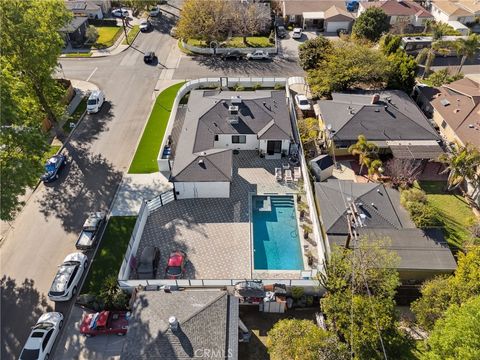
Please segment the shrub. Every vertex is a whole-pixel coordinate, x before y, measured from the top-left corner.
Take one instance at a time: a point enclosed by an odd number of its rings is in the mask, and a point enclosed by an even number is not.
[[[285,88],[285,86],[281,84],[275,84],[274,89],[275,90],[281,90]]]
[[[257,90],[262,88],[262,84],[258,83],[254,84],[252,88],[253,90]]]
[[[269,39],[270,43],[274,44],[275,42],[275,33],[273,30],[270,32]]]
[[[427,203],[427,199],[426,194],[423,190],[416,188],[412,188],[407,190],[402,191],[400,199],[401,204],[407,209],[409,209],[411,203],[418,203],[425,204]]]
[[[245,89],[245,87],[238,83],[234,85],[233,88],[234,91],[244,91]]]
[[[301,287],[292,287],[291,291],[292,295],[293,298],[297,300],[301,298],[304,294],[304,289]]]
[[[429,205],[424,203],[418,202],[410,202],[408,208],[409,212],[412,220],[418,228],[422,228],[433,227],[442,225],[436,214],[435,210]]]

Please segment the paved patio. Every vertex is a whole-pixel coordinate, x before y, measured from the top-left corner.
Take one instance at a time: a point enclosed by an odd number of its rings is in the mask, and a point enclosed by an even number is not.
[[[296,186],[277,183],[274,173],[275,167],[281,167],[283,160],[267,160],[259,157],[257,151],[241,151],[233,156],[233,178],[230,198],[211,199],[188,199],[174,201],[154,211],[148,218],[139,246],[138,255],[146,245],[153,245],[159,247],[161,253],[160,272],[164,269],[169,253],[174,250],[179,249],[187,252],[190,261],[187,266],[186,278],[219,279],[240,279],[251,278],[251,250],[249,212],[249,193],[275,193],[284,194],[297,192]],[[161,278],[164,273],[159,273],[156,278]]]

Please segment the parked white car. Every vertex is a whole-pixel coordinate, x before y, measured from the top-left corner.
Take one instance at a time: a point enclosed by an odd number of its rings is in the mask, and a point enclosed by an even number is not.
[[[112,10],[112,15],[115,17],[128,17],[129,15],[129,14],[128,10],[121,8],[123,9],[116,9]]]
[[[160,15],[161,15],[161,13],[160,9],[157,4],[157,6],[150,9],[149,14],[152,17],[156,17]]]
[[[49,312],[42,315],[38,320],[36,324],[33,328],[23,348],[19,358],[21,360],[29,360],[33,359],[37,360],[45,360],[49,358],[50,352],[63,324],[63,315],[58,312]]]
[[[247,60],[260,60],[267,59],[269,58],[269,54],[265,51],[261,50],[257,50],[255,51],[246,55]]]
[[[302,111],[306,111],[311,110],[311,105],[306,96],[301,94],[297,94],[296,96],[295,94],[295,100],[296,104]]]
[[[95,90],[93,91],[92,91],[87,101],[87,113],[89,114],[93,113],[97,113],[100,109],[105,99],[105,96],[102,90]]]
[[[53,301],[68,301],[75,295],[78,289],[78,285],[82,276],[88,265],[88,259],[86,255],[80,252],[76,252],[68,255],[58,269],[48,294],[49,299]]]
[[[293,29],[292,38],[294,39],[298,39],[302,38],[303,30],[300,28],[295,28]]]

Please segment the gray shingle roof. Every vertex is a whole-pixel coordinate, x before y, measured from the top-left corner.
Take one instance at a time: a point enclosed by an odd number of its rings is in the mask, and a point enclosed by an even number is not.
[[[283,140],[292,138],[291,124],[284,91],[271,91],[265,90],[234,92],[228,91],[194,90],[190,92],[184,123],[179,136],[171,177],[171,181],[231,181],[232,155],[230,149],[217,149],[214,144],[215,136],[220,134],[235,135],[240,134],[244,135],[257,134],[259,139]],[[243,102],[239,106],[239,119],[238,124],[233,124],[227,121],[229,113],[230,98],[240,96]],[[197,165],[199,160],[203,160],[211,172]]]
[[[162,359],[166,360],[181,359],[190,359],[201,353],[205,348],[215,352],[219,355],[209,358],[224,359],[230,353],[235,360],[238,356],[238,299],[222,291],[199,291],[191,290],[166,293],[159,291],[140,292],[135,303],[129,328],[121,356],[121,359],[131,360],[144,359]],[[168,318],[175,315],[179,323],[179,329],[173,332],[169,327]]]
[[[332,100],[319,100],[318,102],[323,121],[327,124],[331,124],[334,131],[334,139],[341,141],[356,140],[359,135],[364,134],[369,141],[404,140],[432,140],[436,141],[440,139],[422,112],[406,94],[400,91],[393,90],[380,92],[380,101],[375,104],[370,103],[375,92],[337,93],[332,93]]]

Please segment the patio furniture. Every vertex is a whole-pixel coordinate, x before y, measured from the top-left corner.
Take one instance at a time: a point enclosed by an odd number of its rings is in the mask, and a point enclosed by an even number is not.
[[[283,178],[282,169],[280,168],[275,168],[275,176],[277,181],[279,182],[283,180]]]
[[[294,169],[293,178],[294,176],[294,181],[297,182],[301,179],[302,175],[301,174],[301,168],[299,167],[295,167]]]
[[[285,181],[288,182],[293,182],[292,171],[290,170],[285,170]]]
[[[283,170],[288,170],[290,169],[290,165],[287,163],[283,163],[282,166]]]

